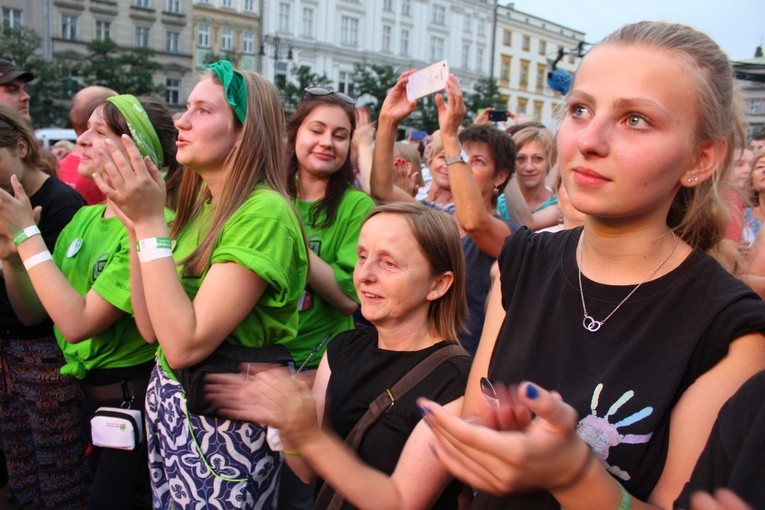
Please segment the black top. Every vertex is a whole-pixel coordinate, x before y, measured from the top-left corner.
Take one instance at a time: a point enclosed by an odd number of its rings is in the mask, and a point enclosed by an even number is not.
[[[761,371],[747,381],[727,403],[722,407],[705,448],[699,459],[689,482],[676,502],[675,507],[688,508],[690,495],[699,490],[710,492],[723,487],[730,488],[751,506],[760,509],[765,508],[765,371]]]
[[[72,188],[53,176],[44,181],[38,191],[29,197],[32,207],[42,206],[40,221],[38,226],[49,251],[54,250],[56,240],[62,230],[69,222],[77,210],[84,205],[82,197]],[[40,338],[46,336],[53,336],[52,322],[48,319],[37,325],[29,327],[23,326],[13,310],[7,295],[4,279],[0,278],[0,337],[21,339]]]
[[[714,259],[696,250],[676,269],[641,286],[597,332],[588,332],[582,325],[583,315],[575,253],[582,228],[559,232],[531,234],[523,228],[506,240],[500,259],[503,308],[507,311],[489,366],[489,378],[509,383],[531,380],[545,388],[557,390],[580,414],[578,432],[613,475],[636,497],[645,500],[652,491],[664,467],[668,447],[670,411],[686,389],[727,354],[729,343],[743,334],[765,331],[765,305],[751,289],[727,273]],[[588,313],[602,321],[636,285],[613,286],[596,283],[581,276]],[[547,491],[501,498],[479,494],[473,508],[557,508],[561,507]]]
[[[326,401],[329,422],[339,436],[346,437],[356,423],[366,412],[370,403],[387,389],[391,387],[412,368],[432,353],[449,344],[442,342],[420,351],[390,351],[377,348],[377,332],[372,328],[363,328],[342,333],[330,342],[327,351],[328,362],[332,373],[328,384]],[[422,417],[416,405],[416,399],[423,396],[440,404],[446,404],[464,395],[471,359],[466,355],[451,358],[443,363],[421,382],[397,401],[395,405],[368,429],[359,446],[358,455],[369,465],[387,474],[393,472],[401,452],[409,436]],[[460,484],[452,481],[433,508],[446,509],[456,509]],[[354,507],[347,503],[343,507],[349,509]]]

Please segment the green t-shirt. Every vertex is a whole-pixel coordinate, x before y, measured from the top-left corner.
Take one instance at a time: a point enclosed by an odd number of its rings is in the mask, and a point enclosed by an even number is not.
[[[145,342],[139,333],[132,315],[129,273],[129,241],[127,232],[118,217],[103,218],[106,205],[92,205],[80,209],[60,234],[53,253],[54,260],[70,284],[83,296],[91,289],[113,306],[126,313],[102,332],[94,337],[75,344],[68,343],[57,326],[53,329],[66,362],[60,373],[83,379],[90,370],[133,366],[150,361],[154,357],[156,346]],[[172,213],[166,212],[169,221]]]
[[[295,200],[296,207],[303,221],[310,249],[332,267],[335,278],[341,290],[349,297],[358,302],[358,298],[353,283],[353,273],[357,260],[356,246],[363,221],[375,204],[367,194],[357,189],[349,188],[345,192],[339,204],[334,222],[327,229],[318,229],[310,226],[311,210],[317,202],[306,202]],[[306,366],[311,367],[318,366],[328,341],[339,333],[354,328],[353,316],[344,315],[323,299],[311,288],[307,287],[301,301],[298,334],[295,344],[294,357],[298,367],[310,356]],[[319,219],[320,223],[325,216],[323,212]],[[314,351],[319,344],[323,344],[321,348]]]
[[[266,288],[255,306],[239,325],[224,340],[232,344],[254,347],[264,347],[281,344],[291,351],[297,329],[298,318],[297,305],[307,277],[307,251],[298,219],[288,201],[280,194],[261,184],[257,186],[250,196],[228,220],[214,246],[210,262],[199,278],[187,278],[182,275],[182,265],[177,266],[185,293],[193,300],[197,293],[211,265],[216,263],[233,262],[254,272],[266,282]],[[208,202],[200,214],[189,223],[178,236],[173,254],[174,260],[180,262],[193,252],[206,232],[213,212],[212,205]],[[175,377],[166,360],[160,346],[158,351],[160,362],[170,376]]]

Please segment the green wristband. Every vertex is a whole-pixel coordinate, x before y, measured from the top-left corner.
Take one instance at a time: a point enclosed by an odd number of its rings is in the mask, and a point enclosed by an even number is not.
[[[632,497],[630,493],[626,489],[623,485],[619,484],[621,492],[621,500],[619,506],[616,510],[631,510],[632,506]]]
[[[147,251],[157,249],[172,249],[172,240],[167,237],[153,237],[139,240],[136,243],[136,248],[138,252]]]
[[[16,247],[17,247],[25,241],[31,237],[35,235],[42,235],[39,229],[36,225],[32,225],[23,229],[18,232],[13,236],[12,241]]]

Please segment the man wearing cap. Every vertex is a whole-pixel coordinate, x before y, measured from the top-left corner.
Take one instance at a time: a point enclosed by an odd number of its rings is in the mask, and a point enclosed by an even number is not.
[[[4,59],[0,59],[0,102],[18,111],[22,117],[31,123],[32,121],[29,109],[29,103],[30,97],[26,89],[28,83],[36,78],[31,72],[18,69],[9,61]]]

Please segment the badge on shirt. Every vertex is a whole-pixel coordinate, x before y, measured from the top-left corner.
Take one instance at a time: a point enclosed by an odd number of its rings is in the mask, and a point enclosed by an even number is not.
[[[74,257],[80,250],[82,246],[83,242],[81,238],[75,238],[71,243],[67,251],[66,256],[70,258]]]

